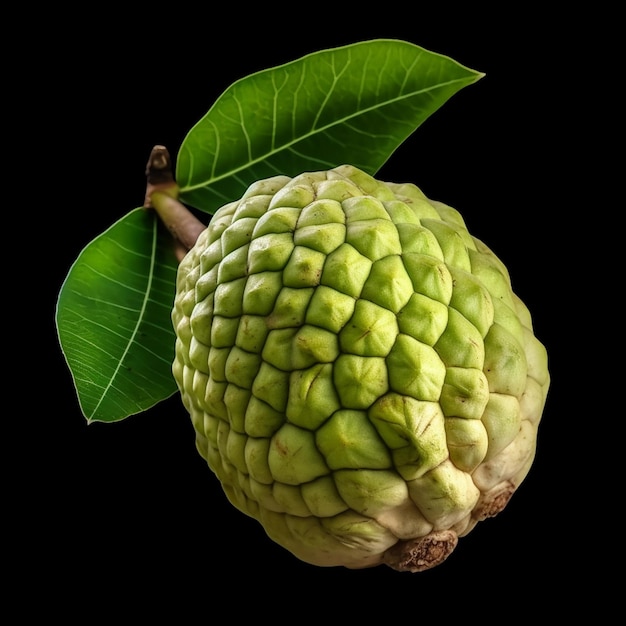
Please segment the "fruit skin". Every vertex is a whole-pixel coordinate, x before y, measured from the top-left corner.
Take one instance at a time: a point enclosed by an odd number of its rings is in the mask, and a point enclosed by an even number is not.
[[[482,242],[470,235],[459,212],[440,202],[430,200],[413,184],[384,183],[348,164],[327,171],[307,172],[293,178],[278,176],[253,183],[242,198],[219,209],[179,266],[172,319],[177,338],[173,373],[195,429],[197,448],[219,480],[232,504],[261,523],[270,537],[302,560],[315,565],[361,568],[385,564],[402,571],[420,571],[441,563],[476,523],[501,511],[527,474],[535,457],[537,433],[549,386],[546,350],[534,335],[529,310],[513,292],[506,267]]]

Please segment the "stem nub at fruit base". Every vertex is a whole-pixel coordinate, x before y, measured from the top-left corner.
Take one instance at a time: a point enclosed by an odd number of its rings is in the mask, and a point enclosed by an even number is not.
[[[144,209],[154,209],[161,220],[173,236],[176,256],[179,262],[193,246],[201,232],[205,229],[206,225],[196,218],[189,209],[178,201],[179,188],[174,179],[170,154],[165,146],[155,145],[152,150],[146,168],[147,183],[144,204]]]

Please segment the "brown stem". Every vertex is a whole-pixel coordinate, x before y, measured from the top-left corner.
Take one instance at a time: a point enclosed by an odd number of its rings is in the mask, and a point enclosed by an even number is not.
[[[190,210],[178,201],[179,188],[174,179],[169,151],[164,146],[156,145],[152,150],[146,168],[147,183],[144,204],[144,209],[155,209],[161,220],[173,236],[175,241],[175,251],[179,261],[192,248],[201,232],[207,227],[192,214]]]
[[[161,145],[155,145],[152,150],[147,163],[145,172],[147,181],[146,193],[144,203],[144,208],[152,208],[152,193],[158,190],[167,192],[173,197],[178,198],[178,187],[174,179],[171,160],[169,153],[166,147]]]

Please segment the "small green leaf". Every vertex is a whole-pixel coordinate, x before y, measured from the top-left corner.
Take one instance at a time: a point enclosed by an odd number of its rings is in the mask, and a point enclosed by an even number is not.
[[[294,176],[305,171],[330,168],[344,164],[351,164],[373,175],[414,130],[460,89],[480,79],[483,74],[467,68],[449,58],[405,41],[378,39],[313,53],[290,63],[250,75],[232,84],[187,135],[178,154],[176,175],[182,201],[198,209],[211,213],[225,203],[239,199],[252,182],[279,174]]]
[[[134,209],[85,247],[71,268],[62,286],[57,303],[56,320],[59,341],[73,378],[82,412],[89,422],[96,421],[113,422],[145,410],[174,393],[177,389],[170,370],[174,355],[175,337],[170,318],[174,298],[175,278],[178,264],[172,249],[172,240],[153,211]]]

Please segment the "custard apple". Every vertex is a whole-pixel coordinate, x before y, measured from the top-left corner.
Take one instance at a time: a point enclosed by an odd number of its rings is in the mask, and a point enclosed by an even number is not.
[[[529,310],[513,292],[507,269],[488,247],[469,233],[459,211],[426,197],[416,185],[383,182],[348,164],[325,171],[306,172],[295,177],[277,176],[253,183],[239,200],[221,206],[179,266],[172,320],[177,337],[173,373],[194,428],[197,448],[219,480],[231,504],[260,522],[270,538],[309,564],[357,569],[385,564],[397,570],[417,572],[440,564],[479,521],[499,513],[527,474],[535,456],[538,429],[549,385],[546,349],[534,335]]]

